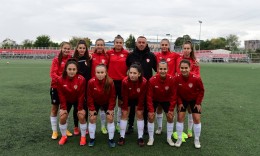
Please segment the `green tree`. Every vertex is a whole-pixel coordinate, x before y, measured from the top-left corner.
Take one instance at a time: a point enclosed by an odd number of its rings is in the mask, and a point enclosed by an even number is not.
[[[226,39],[222,37],[218,37],[220,38],[214,38],[210,40],[209,49],[213,50],[214,49],[225,49],[226,45]]]
[[[135,38],[131,33],[128,38],[127,38],[125,42],[126,48],[130,49],[134,49],[135,47]]]
[[[26,39],[22,42],[22,46],[25,47],[33,47],[34,45],[33,41],[28,39]]]
[[[37,37],[35,42],[34,43],[34,47],[50,47],[51,43],[50,37],[47,35],[42,35]]]
[[[17,45],[16,41],[12,40],[13,39],[5,38],[7,39],[3,40],[2,45],[2,47],[16,47]]]
[[[77,37],[76,36],[72,37],[69,41],[71,43],[72,47],[76,47],[79,40],[85,40],[86,44],[87,44],[88,48],[92,45],[92,41],[87,37]]]
[[[239,46],[240,46],[240,42],[238,36],[236,35],[231,34],[227,36],[226,39],[226,45],[227,43],[226,47],[227,49],[233,51],[237,51]]]
[[[184,42],[189,40],[190,41],[191,41],[191,37],[188,35],[183,35],[182,37],[178,37],[175,42],[175,46],[182,46]]]
[[[50,46],[51,47],[60,47],[60,43],[51,41]]]

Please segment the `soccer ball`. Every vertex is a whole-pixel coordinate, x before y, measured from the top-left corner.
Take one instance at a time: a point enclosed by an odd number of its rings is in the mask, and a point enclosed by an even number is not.
[[[6,62],[6,64],[9,64],[9,62]]]

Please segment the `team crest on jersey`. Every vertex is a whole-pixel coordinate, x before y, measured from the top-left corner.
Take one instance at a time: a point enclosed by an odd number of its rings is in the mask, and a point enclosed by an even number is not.
[[[162,58],[163,57],[159,57],[160,61]]]
[[[140,93],[140,88],[137,88],[137,92]]]
[[[74,85],[74,86],[75,91],[78,87],[77,85]]]
[[[94,88],[94,90],[97,90],[97,88]]]
[[[169,58],[167,58],[167,62],[168,62],[172,59]]]
[[[124,57],[124,55],[122,54],[119,56]]]
[[[169,86],[165,86],[165,90],[169,90]]]
[[[155,88],[160,88],[157,86],[155,86]]]
[[[63,84],[63,87],[67,87],[66,83],[64,86]]]
[[[182,86],[181,82],[180,84],[179,82],[179,86]]]
[[[94,58],[91,59],[96,60],[95,56]]]
[[[105,62],[105,60],[103,58],[101,62],[104,64]]]
[[[147,63],[151,62],[150,61],[150,59],[146,59]]]
[[[192,85],[194,84],[190,83],[187,85],[191,88],[194,86]]]
[[[129,88],[130,91],[132,88]]]

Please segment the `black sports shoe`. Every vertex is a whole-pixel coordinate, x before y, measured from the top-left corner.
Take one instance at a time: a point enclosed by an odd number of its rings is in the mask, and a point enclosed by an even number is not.
[[[134,130],[133,126],[129,126],[127,131],[126,134],[130,134],[134,132]]]
[[[109,147],[114,148],[116,146],[114,140],[113,139],[109,139],[108,142]]]
[[[117,144],[121,146],[125,144],[125,139],[126,138],[120,137],[118,142],[119,143]]]
[[[138,144],[141,148],[142,147],[145,145],[144,140],[143,138],[139,138],[138,140]]]

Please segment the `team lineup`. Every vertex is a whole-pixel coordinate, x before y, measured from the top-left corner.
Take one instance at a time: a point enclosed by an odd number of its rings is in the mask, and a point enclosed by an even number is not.
[[[127,144],[126,134],[134,133],[134,122],[136,117],[137,129],[137,144],[142,147],[143,145],[151,146],[155,144],[154,133],[161,134],[163,126],[163,111],[165,112],[166,118],[166,140],[169,146],[180,147],[183,141],[183,132],[186,113],[188,111],[188,130],[187,134],[189,138],[193,137],[194,132],[194,144],[195,148],[201,148],[200,138],[201,130],[201,122],[200,120],[202,109],[201,105],[204,97],[204,88],[203,83],[200,77],[200,68],[195,56],[192,43],[189,41],[184,42],[181,55],[170,51],[170,43],[168,39],[162,39],[160,43],[161,52],[152,53],[148,47],[147,40],[144,36],[139,36],[136,42],[136,46],[133,52],[129,52],[123,48],[124,44],[124,39],[118,34],[114,40],[114,48],[107,51],[105,49],[105,43],[103,39],[97,39],[95,43],[95,48],[93,54],[89,54],[86,42],[82,40],[79,41],[71,58],[70,53],[71,45],[67,42],[62,43],[59,55],[53,59],[50,72],[51,80],[50,94],[52,107],[51,108],[50,120],[52,129],[52,139],[58,139],[58,125],[61,133],[61,138],[58,145],[64,145],[67,141],[69,136],[73,135],[70,131],[67,130],[69,113],[73,106],[74,134],[81,135],[79,144],[83,146],[87,144],[91,147],[95,146],[95,138],[97,118],[100,114],[101,132],[108,135],[108,143],[109,147],[122,146]],[[175,113],[177,120],[176,124],[177,140],[174,144],[172,137],[174,126],[174,117]],[[115,132],[119,132],[120,136],[116,142],[114,137]],[[143,134],[148,134],[149,138],[146,142],[143,138]],[[158,126],[155,131],[155,119]],[[86,135],[90,135],[87,142]],[[117,107],[117,111],[113,110]]]

